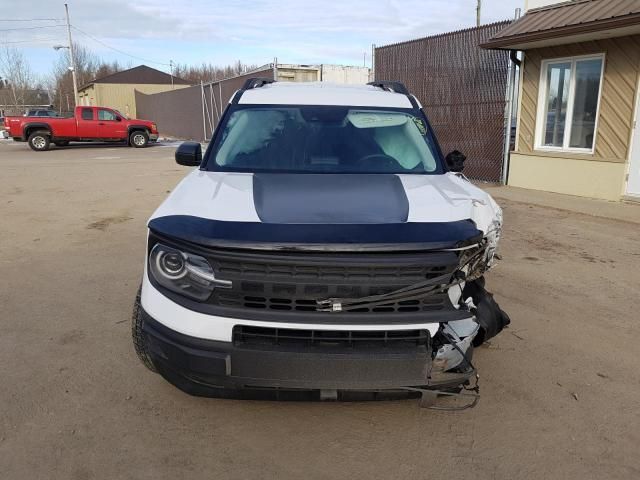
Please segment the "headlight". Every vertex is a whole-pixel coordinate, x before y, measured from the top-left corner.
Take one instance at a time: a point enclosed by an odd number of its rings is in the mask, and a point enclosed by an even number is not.
[[[199,301],[205,301],[211,294],[215,288],[231,288],[232,282],[216,278],[213,269],[205,258],[201,256],[181,251],[177,249],[160,244],[155,244],[149,256],[149,272],[158,283],[169,290]]]

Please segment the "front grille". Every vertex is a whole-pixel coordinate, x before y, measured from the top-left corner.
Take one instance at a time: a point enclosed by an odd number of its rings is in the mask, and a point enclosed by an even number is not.
[[[427,346],[430,340],[430,336],[427,330],[388,330],[381,331],[307,330],[288,329],[246,326],[236,326],[233,330],[233,341],[236,346],[279,346],[312,347],[328,349],[333,348],[337,349],[350,348],[364,349],[369,348],[385,348],[394,349]]]
[[[218,293],[217,298],[218,304],[222,306],[265,310],[263,309],[282,311],[313,312],[317,311],[316,300],[336,295],[330,295],[331,288],[325,287],[324,292],[313,298],[286,298],[247,296],[232,294]],[[441,295],[435,295],[421,300],[409,300],[370,307],[353,309],[344,313],[393,313],[437,311],[445,307],[445,297]],[[386,293],[401,287],[400,286],[383,289],[369,290],[373,292],[354,295],[353,297],[359,297]]]
[[[439,253],[332,254],[291,254],[279,252],[269,253],[219,251],[207,257],[219,278],[232,281],[232,289],[216,289],[208,301],[210,304],[231,309],[279,312],[283,315],[308,313],[322,315],[316,311],[316,301],[330,297],[345,298],[355,298],[383,294],[455,271],[458,264],[457,256],[451,252]],[[347,315],[380,313],[395,315],[418,314],[424,312],[435,312],[452,307],[445,291],[419,300],[409,300],[342,312]]]

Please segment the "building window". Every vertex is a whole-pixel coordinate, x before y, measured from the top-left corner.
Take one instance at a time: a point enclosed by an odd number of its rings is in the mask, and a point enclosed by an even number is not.
[[[540,149],[578,151],[592,153],[594,148],[603,71],[604,55],[596,55],[562,59],[545,60],[542,62],[536,138],[536,147]]]

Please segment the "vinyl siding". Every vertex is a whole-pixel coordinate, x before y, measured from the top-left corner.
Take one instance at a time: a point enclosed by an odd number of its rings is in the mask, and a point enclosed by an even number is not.
[[[522,81],[522,93],[518,129],[518,153],[527,154],[537,154],[534,148],[536,121],[541,63],[543,59],[575,56],[605,52],[605,64],[599,114],[595,142],[595,150],[593,154],[583,154],[555,153],[550,156],[611,162],[626,162],[628,156],[640,62],[640,36],[637,35],[527,50],[525,54]]]

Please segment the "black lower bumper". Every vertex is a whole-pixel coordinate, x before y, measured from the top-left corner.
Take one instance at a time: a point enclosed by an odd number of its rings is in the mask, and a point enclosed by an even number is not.
[[[461,385],[476,372],[433,375],[431,345],[417,345],[413,348],[393,349],[382,347],[359,350],[355,349],[305,349],[289,345],[245,346],[196,338],[175,332],[156,321],[143,311],[144,318],[143,327],[150,355],[159,372],[169,381],[182,390],[195,395],[218,395],[221,390],[269,389],[288,390],[384,391],[415,387],[439,388]]]

